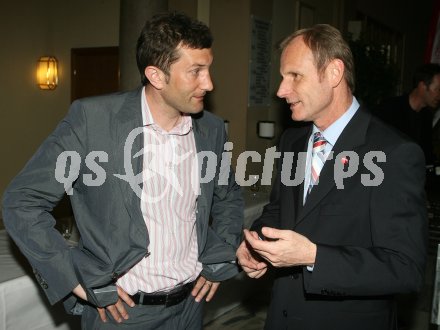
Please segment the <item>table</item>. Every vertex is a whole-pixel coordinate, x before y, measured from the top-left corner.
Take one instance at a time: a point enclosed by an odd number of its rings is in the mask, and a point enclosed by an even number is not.
[[[62,304],[58,304],[54,306],[50,306],[46,298],[40,288],[35,281],[30,267],[25,259],[19,252],[17,247],[12,243],[5,230],[0,230],[0,330],[16,330],[20,329],[33,330],[48,330],[55,329],[59,330],[80,329],[79,319],[65,313]]]

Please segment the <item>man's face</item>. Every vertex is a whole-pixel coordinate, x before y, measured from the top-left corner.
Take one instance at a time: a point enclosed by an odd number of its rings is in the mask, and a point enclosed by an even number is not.
[[[302,37],[297,37],[283,50],[280,61],[280,71],[282,78],[277,94],[278,97],[285,98],[288,104],[290,104],[291,118],[296,121],[313,121],[319,128],[321,124],[327,124],[331,115],[329,108],[332,102],[333,89],[327,78],[326,72],[319,73],[315,65],[312,52],[304,42]]]
[[[166,105],[182,113],[193,114],[203,111],[203,99],[206,93],[212,90],[213,86],[209,71],[210,66],[213,60],[211,49],[193,49],[185,47],[179,47],[180,58],[170,66],[169,78],[162,91],[162,96]]]
[[[428,107],[435,109],[439,107],[440,103],[440,74],[438,74],[433,77],[431,84],[426,88],[425,98],[425,102]]]

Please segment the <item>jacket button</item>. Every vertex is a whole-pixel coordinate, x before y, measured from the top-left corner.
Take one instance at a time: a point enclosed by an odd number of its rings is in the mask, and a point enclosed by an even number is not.
[[[282,310],[284,311],[282,312],[284,317],[287,317],[287,311],[286,310]]]
[[[290,275],[291,279],[298,279],[299,275],[296,273]]]
[[[114,280],[117,280],[118,278],[118,274],[115,272],[113,272],[111,277],[113,281]]]

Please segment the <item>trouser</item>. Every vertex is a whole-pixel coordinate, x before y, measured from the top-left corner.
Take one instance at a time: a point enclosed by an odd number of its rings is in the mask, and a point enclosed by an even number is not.
[[[83,330],[108,330],[117,329],[140,330],[147,330],[151,329],[158,330],[198,330],[203,328],[203,311],[204,299],[200,303],[195,302],[195,298],[190,294],[186,299],[176,305],[168,307],[164,305],[138,305],[131,307],[125,304],[126,309],[129,315],[129,319],[118,323],[114,321],[110,313],[106,312],[107,316],[107,323],[101,321],[97,310],[95,306],[86,305],[81,320]]]

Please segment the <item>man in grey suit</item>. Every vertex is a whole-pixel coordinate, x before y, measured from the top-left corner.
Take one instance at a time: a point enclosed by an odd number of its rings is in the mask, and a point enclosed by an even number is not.
[[[280,68],[282,79],[277,95],[289,104],[293,120],[311,122],[303,127],[288,129],[280,140],[281,161],[269,203],[249,231],[245,230],[245,240],[237,251],[238,261],[249,276],[255,278],[263,276],[271,265],[275,276],[265,329],[328,330],[386,330],[397,329],[394,294],[418,291],[423,286],[427,239],[427,219],[424,190],[425,170],[423,152],[419,146],[371,115],[354,97],[354,65],[351,51],[338,30],[326,24],[320,24],[294,33],[283,41]],[[291,177],[302,176],[301,184],[292,184]]]
[[[123,325],[127,329],[201,329],[203,301],[211,300],[221,282],[237,274],[235,251],[240,242],[243,219],[243,200],[229,163],[221,160],[226,137],[223,120],[203,110],[203,98],[213,87],[209,71],[213,58],[211,50],[212,38],[209,30],[204,24],[179,13],[166,13],[152,18],[143,29],[137,43],[137,63],[144,86],[134,91],[78,100],[73,103],[69,112],[7,189],[3,202],[3,215],[6,229],[32,266],[38,281],[52,305],[62,299],[68,312],[82,315],[82,328],[87,329],[116,329]],[[79,245],[71,248],[54,227],[55,221],[50,212],[65,193],[69,194],[80,237]]]

